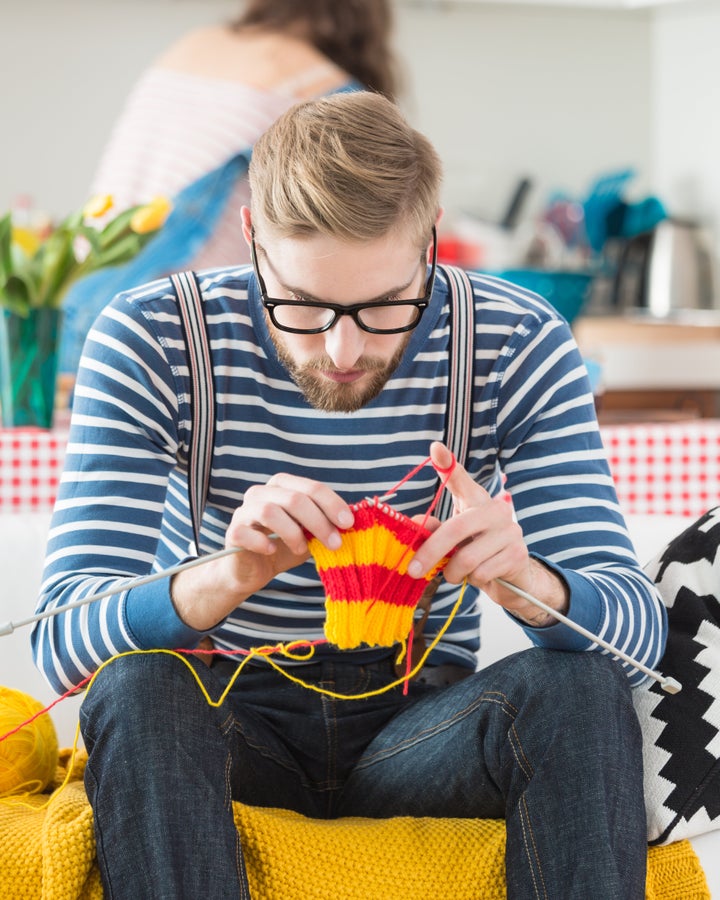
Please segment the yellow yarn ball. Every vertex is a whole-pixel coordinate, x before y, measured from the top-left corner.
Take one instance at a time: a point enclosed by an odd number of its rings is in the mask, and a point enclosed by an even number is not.
[[[42,792],[54,779],[58,763],[58,739],[50,714],[45,713],[4,740],[0,741],[0,796],[22,793]],[[0,738],[24,723],[45,707],[34,698],[20,691],[0,685]]]

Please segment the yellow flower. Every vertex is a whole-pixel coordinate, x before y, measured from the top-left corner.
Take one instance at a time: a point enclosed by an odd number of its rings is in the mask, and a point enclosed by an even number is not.
[[[145,234],[157,230],[163,225],[171,211],[172,205],[168,198],[161,196],[157,196],[149,203],[137,210],[131,219],[130,224],[131,230],[138,234]]]
[[[99,218],[111,209],[113,205],[113,199],[111,194],[99,194],[90,199],[83,209],[83,216],[89,218]]]
[[[35,232],[30,229],[21,227],[13,227],[11,232],[12,236],[12,242],[21,248],[28,256],[32,256],[40,246],[41,242],[40,236]]]
[[[13,224],[11,211],[0,217],[0,311],[6,309],[25,316],[29,310],[43,307],[59,309],[69,288],[77,281],[100,269],[121,266],[133,259],[154,237],[169,215],[171,204],[166,198],[158,197],[148,204],[129,207],[113,217],[112,209],[115,205],[111,194],[93,197],[83,208],[71,213],[56,225],[50,223],[35,235]]]

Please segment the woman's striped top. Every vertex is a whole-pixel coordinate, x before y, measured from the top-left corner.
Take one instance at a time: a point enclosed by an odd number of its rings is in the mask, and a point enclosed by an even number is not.
[[[185,187],[220,166],[237,153],[251,147],[276,119],[298,100],[295,81],[271,90],[263,90],[237,82],[153,66],[141,76],[129,94],[104,150],[92,183],[91,194],[112,194],[116,210],[147,202],[157,195],[174,197]],[[248,179],[243,177],[236,184],[214,233],[190,265],[196,268],[249,262],[249,251],[242,237],[241,208],[249,203]]]
[[[561,573],[570,587],[570,618],[650,666],[656,665],[665,642],[665,612],[654,587],[638,565],[618,504],[599,431],[584,365],[566,322],[536,295],[493,278],[471,275],[476,307],[472,420],[466,469],[493,494],[508,489],[530,552]],[[191,418],[187,360],[176,302],[168,279],[116,296],[89,333],[77,381],[65,468],[51,525],[39,610],[59,607],[131,577],[162,569],[196,554],[187,499],[187,453]],[[225,528],[248,488],[282,471],[324,481],[351,503],[385,492],[427,456],[431,441],[444,439],[448,398],[450,321],[447,278],[440,268],[431,304],[411,337],[401,363],[379,396],[355,413],[324,413],[311,408],[278,359],[267,331],[255,280],[247,266],[203,271],[200,276],[213,365],[217,423],[208,500],[202,523],[201,554],[223,548]],[[166,578],[38,622],[31,637],[37,663],[57,692],[73,687],[109,657],[128,649],[193,647],[201,637],[176,616]],[[278,577],[243,603],[211,633],[217,648],[232,649],[323,636],[325,594],[312,560]],[[432,659],[474,667],[482,603],[491,601],[469,588],[462,607]],[[409,516],[426,512],[438,483],[429,465],[400,489],[391,504]],[[537,645],[567,649],[591,649],[593,645],[563,624],[526,631]],[[436,634],[457,597],[458,586],[442,583],[434,598],[426,635]],[[642,679],[635,670],[627,669],[634,684]]]

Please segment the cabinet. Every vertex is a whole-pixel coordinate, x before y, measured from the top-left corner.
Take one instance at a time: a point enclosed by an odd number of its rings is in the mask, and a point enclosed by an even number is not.
[[[604,424],[630,422],[640,423],[644,421],[661,422],[671,422],[702,418],[711,419],[720,419],[720,391],[708,389],[660,390],[636,390],[610,389],[602,392],[596,399],[596,404],[599,421]]]
[[[666,320],[629,316],[615,316],[581,317],[574,322],[573,331],[583,356],[599,363],[602,373],[598,407],[600,418],[605,421],[669,421],[682,418],[720,418],[720,315],[708,312],[678,320]]]

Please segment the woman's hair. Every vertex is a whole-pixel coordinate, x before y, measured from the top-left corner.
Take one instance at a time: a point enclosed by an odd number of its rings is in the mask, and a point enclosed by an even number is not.
[[[410,226],[419,247],[426,246],[440,207],[441,162],[430,140],[410,126],[396,105],[379,94],[369,92],[337,93],[293,106],[270,127],[254,146],[249,172],[254,222],[271,228],[279,237],[295,237],[319,232],[345,240],[369,240],[386,235],[395,226]]]
[[[258,26],[281,31],[292,26],[300,25],[308,40],[322,53],[370,90],[378,91],[391,99],[395,98],[399,90],[396,60],[390,45],[393,23],[390,0],[247,0],[243,14],[229,24],[232,29],[237,30],[250,26]]]

